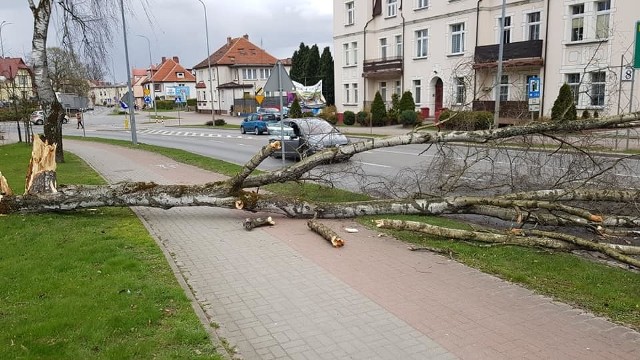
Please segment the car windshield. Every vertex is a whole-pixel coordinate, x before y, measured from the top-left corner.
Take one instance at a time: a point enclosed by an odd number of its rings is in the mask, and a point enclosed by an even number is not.
[[[327,134],[338,131],[329,123],[321,119],[306,119],[297,123],[298,125],[305,134],[314,135],[323,134]]]
[[[294,131],[292,128],[288,127],[284,127],[282,133],[280,128],[278,127],[274,127],[269,129],[270,133],[274,138],[279,137],[283,136],[282,135],[290,137],[294,136]]]

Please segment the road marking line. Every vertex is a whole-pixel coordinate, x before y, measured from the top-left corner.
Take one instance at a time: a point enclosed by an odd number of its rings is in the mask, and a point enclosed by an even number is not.
[[[359,163],[365,165],[373,166],[376,167],[391,168],[391,166],[384,165],[371,163],[359,161],[356,161]]]

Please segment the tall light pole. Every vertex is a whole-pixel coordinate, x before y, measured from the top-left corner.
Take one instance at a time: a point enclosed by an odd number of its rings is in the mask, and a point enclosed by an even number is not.
[[[150,41],[146,36],[142,35],[136,35],[143,38],[147,41],[148,45],[149,58],[150,64],[150,73],[151,85],[151,89],[150,93],[152,97],[151,98],[154,106],[155,118],[156,122],[158,120],[157,109],[157,107],[155,99],[155,87],[153,77],[153,65],[152,56],[151,52]]]
[[[127,35],[125,19],[124,11],[123,0],[120,0],[120,4],[122,20],[123,28],[124,42],[127,76],[127,82],[129,95],[131,100],[134,100],[131,81],[131,77],[129,59],[127,39]],[[129,108],[131,127],[132,144],[137,146],[137,139],[135,117],[135,113],[133,101],[129,104]]]
[[[499,126],[500,98],[501,82],[503,66],[504,38],[504,25],[506,10],[506,0],[502,0],[502,5],[500,23],[500,39],[497,72],[495,100],[494,113],[494,127],[498,128]]]
[[[208,28],[207,11],[206,6],[203,0],[198,0],[202,5],[204,9],[205,27],[206,34],[207,56],[208,68],[209,84],[211,103],[211,109],[212,121],[215,121],[214,106],[214,101],[212,80],[211,63],[210,56],[211,54],[209,46],[209,33]]]
[[[2,58],[4,58],[4,52],[2,36],[2,27],[6,25],[13,24],[11,23],[6,21],[2,21],[0,24],[0,50]]]

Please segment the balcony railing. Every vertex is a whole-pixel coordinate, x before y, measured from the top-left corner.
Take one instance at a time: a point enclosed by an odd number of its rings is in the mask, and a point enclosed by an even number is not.
[[[530,40],[528,41],[513,42],[504,44],[503,55],[503,60],[506,66],[543,66],[542,54],[543,48],[543,40]],[[493,45],[476,46],[474,58],[474,68],[488,68],[497,66],[499,54],[499,44],[491,44]]]
[[[364,77],[373,78],[391,78],[396,77],[401,75],[403,71],[403,60],[402,56],[395,56],[393,57],[388,57],[384,58],[374,59],[365,60],[363,64],[363,72]]]

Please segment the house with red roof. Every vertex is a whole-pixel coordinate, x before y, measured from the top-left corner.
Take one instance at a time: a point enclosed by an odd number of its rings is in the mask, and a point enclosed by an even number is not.
[[[181,65],[177,56],[173,56],[172,58],[162,57],[162,61],[153,71],[149,70],[149,76],[142,83],[143,88],[150,90],[150,94],[156,99],[169,100],[174,100],[180,96],[184,102],[187,99],[195,98],[196,90],[196,79],[192,73]],[[151,89],[152,82],[155,89]]]
[[[30,99],[36,95],[34,75],[32,69],[24,62],[22,58],[18,58],[0,57],[0,101],[4,102],[8,102],[12,100],[26,100]]]
[[[226,43],[207,58],[197,64],[192,68],[195,70],[197,107],[199,112],[212,112],[212,107],[217,114],[225,114],[229,113],[234,103],[234,99],[253,97],[257,91],[262,89],[278,59],[268,53],[264,50],[249,41],[249,35],[236,38],[228,37]],[[289,59],[282,61],[286,70],[290,71],[291,63]],[[209,62],[211,69],[211,77],[209,77]],[[213,89],[213,100],[211,94],[211,89]]]

